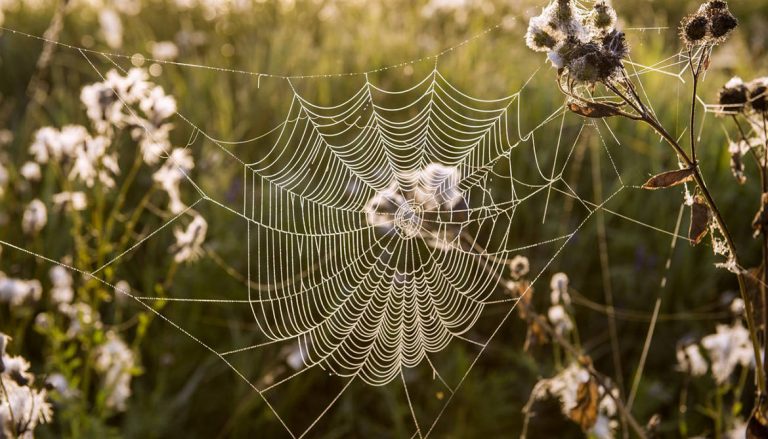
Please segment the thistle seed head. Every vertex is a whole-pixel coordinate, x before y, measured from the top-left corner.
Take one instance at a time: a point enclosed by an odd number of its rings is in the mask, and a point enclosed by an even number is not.
[[[738,21],[731,13],[726,10],[725,12],[714,14],[711,18],[711,30],[713,38],[722,39],[726,38],[738,25]]]
[[[611,7],[607,5],[603,0],[594,5],[593,11],[591,17],[591,24],[597,28],[603,30],[610,30],[616,25],[617,17],[615,10]]]
[[[739,77],[734,77],[719,91],[718,102],[720,106],[720,111],[727,112],[743,112],[748,101],[748,91],[747,87]]]
[[[709,20],[705,16],[697,14],[690,15],[683,19],[681,23],[680,32],[681,38],[686,45],[691,46],[695,45],[703,41],[707,36],[709,32]]]
[[[768,78],[758,78],[749,83],[749,103],[753,110],[759,113],[763,113],[768,111]]]

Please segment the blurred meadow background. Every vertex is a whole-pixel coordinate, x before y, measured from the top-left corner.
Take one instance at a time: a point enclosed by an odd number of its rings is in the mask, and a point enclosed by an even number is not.
[[[193,163],[188,173],[213,198],[236,209],[243,197],[242,166],[200,133],[234,142],[267,134],[286,119],[295,91],[310,101],[329,106],[345,101],[366,83],[363,75],[336,75],[396,66],[368,74],[370,82],[388,90],[406,90],[437,68],[457,89],[486,100],[509,95],[523,88],[520,124],[529,129],[564,104],[551,66],[524,45],[527,22],[546,5],[537,0],[228,0],[0,0],[0,238],[4,243],[0,258],[0,331],[11,338],[5,346],[9,356],[22,355],[52,408],[52,420],[34,428],[37,437],[289,437],[255,391],[223,361],[169,322],[220,351],[263,341],[248,306],[147,300],[164,318],[85,275],[53,270],[53,260],[92,273],[139,296],[243,298],[248,267],[245,231],[228,211],[202,201],[193,208],[205,221],[205,244],[194,241],[188,217],[181,229],[165,228],[135,249],[130,248],[181,211],[168,203],[175,196],[187,207],[198,198],[193,187],[156,177],[163,163],[142,161],[141,135],[126,129],[112,134],[95,183],[71,178],[66,161],[54,155],[29,166],[40,129],[78,124],[97,131],[80,91],[112,70],[139,68],[174,101],[178,112],[200,129],[156,108],[143,110],[169,122],[168,144],[185,148]],[[586,199],[597,203],[620,187],[615,169],[628,187],[606,205],[608,210],[587,223],[534,284],[533,305],[547,310],[550,277],[558,271],[568,274],[579,341],[598,369],[630,391],[656,302],[660,299],[659,315],[631,411],[643,425],[657,414],[659,437],[718,436],[748,417],[754,388],[748,378],[717,386],[711,376],[695,377],[676,370],[678,340],[701,337],[732,321],[730,303],[738,293],[734,276],[717,268],[708,242],[695,248],[683,241],[670,246],[680,209],[680,191],[651,193],[633,189],[653,174],[677,166],[652,130],[626,120],[609,120],[616,142],[603,124],[579,137],[563,178]],[[563,369],[562,354],[549,343],[524,351],[527,324],[514,314],[501,328],[435,426],[432,438],[495,438],[520,436],[525,420],[523,410],[537,381]],[[382,386],[352,385],[307,437],[408,438],[414,434],[412,416],[401,384]],[[736,184],[729,168],[728,135],[736,135],[726,119],[701,114],[701,167],[737,240],[744,263],[759,266],[760,248],[749,225],[760,203],[758,186]],[[729,3],[741,26],[727,43],[716,50],[698,95],[707,103],[716,103],[718,89],[735,74],[749,79],[768,74],[768,3],[743,0]],[[613,0],[621,28],[626,30],[634,63],[667,66],[680,49],[676,23],[699,3],[674,0]],[[521,243],[539,242],[572,230],[585,218],[580,204],[555,196],[544,214],[545,200],[537,197],[520,206],[511,239]],[[302,432],[338,391],[324,371],[290,381],[274,395],[273,407],[289,425]],[[690,84],[663,72],[646,72],[641,77],[650,101],[671,133],[682,136],[690,105]],[[234,366],[253,384],[270,383],[290,373],[296,354],[278,343],[231,357]],[[579,427],[561,414],[556,401],[537,401],[527,424],[528,437],[584,437]],[[429,369],[416,368],[406,374],[417,416],[428,427],[447,396],[436,390]],[[536,131],[537,154],[544,170],[552,166],[559,137],[573,143],[585,120],[571,114]],[[458,381],[478,351],[475,345],[452,343],[440,355],[450,382]],[[606,288],[613,297],[622,369],[618,375],[609,339]],[[263,141],[226,146],[234,156],[248,162],[264,157],[270,136]],[[533,156],[520,153],[512,164],[520,181],[540,181]],[[558,247],[542,246],[525,251],[533,273],[543,269]],[[508,308],[498,307],[467,334],[484,340]],[[44,204],[46,222],[35,221],[29,204],[37,198]],[[69,45],[53,45],[13,30]],[[457,46],[436,59],[418,60]],[[687,212],[679,233],[686,236]],[[98,270],[124,251],[116,263]]]

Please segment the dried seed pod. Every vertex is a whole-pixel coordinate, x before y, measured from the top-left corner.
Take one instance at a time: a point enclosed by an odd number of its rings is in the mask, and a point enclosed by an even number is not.
[[[701,195],[697,195],[694,199],[693,203],[691,206],[691,221],[689,231],[689,239],[692,245],[697,245],[707,234],[711,217],[711,212],[709,207],[705,200]]]
[[[687,168],[678,170],[663,172],[652,177],[641,187],[644,189],[649,189],[653,190],[666,188],[678,185],[693,180],[693,169]]]
[[[582,103],[572,102],[568,104],[569,110],[579,115],[590,118],[603,118],[619,115],[619,109],[615,106],[603,103],[593,102],[588,102]]]

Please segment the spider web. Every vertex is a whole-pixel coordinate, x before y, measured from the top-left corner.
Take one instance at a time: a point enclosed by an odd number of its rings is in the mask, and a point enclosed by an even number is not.
[[[244,239],[247,272],[242,275],[243,291],[211,292],[210,297],[152,296],[120,290],[223,361],[260,396],[291,437],[306,437],[353,383],[379,387],[399,381],[410,408],[415,437],[429,437],[452,399],[515,308],[518,299],[504,294],[508,261],[517,254],[546,250],[545,262],[533,271],[532,286],[597,212],[606,213],[676,239],[685,237],[604,207],[616,196],[639,187],[625,184],[608,148],[609,141],[621,144],[605,121],[585,121],[575,133],[566,129],[575,118],[563,106],[525,128],[528,84],[546,68],[537,68],[523,86],[510,96],[492,99],[474,97],[450,83],[438,67],[439,59],[500,27],[496,26],[433,56],[366,72],[308,76],[284,76],[165,61],[156,62],[287,82],[293,96],[283,123],[255,139],[228,142],[216,139],[179,111],[176,116],[191,128],[189,146],[200,140],[215,147],[242,170],[242,203],[211,195],[179,167],[198,196],[189,202],[189,207],[93,272],[86,272],[9,242],[2,244],[108,284],[98,273],[151,240],[192,209],[206,204],[231,216],[230,230]],[[223,346],[220,340],[209,341],[169,318],[153,304],[159,302],[248,307],[264,341],[243,346]],[[593,202],[577,193],[563,176],[586,130],[597,133],[617,184],[615,191]],[[322,411],[293,426],[272,405],[272,393],[318,369],[340,383]],[[571,213],[576,225],[563,234],[523,243],[513,231],[532,226],[515,214],[530,204],[543,204],[543,222],[552,203],[575,201],[583,210]],[[269,380],[249,378],[236,363],[251,351],[281,343],[298,349],[302,364],[295,373]],[[437,163],[457,176],[454,208],[426,207],[414,195],[424,183],[423,172]],[[326,78],[362,82],[357,91],[338,103],[324,106],[311,101],[297,90],[296,82]],[[409,370],[426,366],[437,386],[449,395],[431,417],[420,413],[409,387]],[[371,81],[370,76],[388,69],[434,61],[434,68],[412,87],[389,91]],[[452,342],[476,347],[476,354],[455,382],[443,377],[440,352],[451,349]],[[677,54],[650,67],[627,61],[636,78],[649,73],[668,75],[681,82],[688,62],[684,54]],[[127,57],[49,41],[79,53],[100,77],[105,71],[96,64],[97,57],[118,69]],[[397,197],[397,211],[387,212],[373,225],[367,205],[378,196],[386,203]],[[538,132],[558,132],[553,156],[540,151],[554,147],[536,145]],[[537,181],[524,181],[515,176],[520,166],[536,168]],[[440,196],[447,175],[431,186],[431,201]],[[491,322],[483,335],[471,329],[485,319]],[[43,38],[3,27],[13,35]]]

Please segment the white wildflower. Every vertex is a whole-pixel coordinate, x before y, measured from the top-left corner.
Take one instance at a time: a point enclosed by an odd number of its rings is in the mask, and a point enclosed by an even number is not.
[[[31,365],[27,360],[20,356],[11,356],[4,354],[2,358],[3,368],[3,374],[15,381],[20,385],[27,385],[33,382],[34,376],[29,371]]]
[[[730,306],[730,310],[734,315],[739,316],[743,314],[745,310],[745,302],[740,297],[736,297],[732,302]]]
[[[114,410],[123,411],[127,408],[126,403],[131,394],[131,385],[132,371],[135,366],[135,362],[133,353],[123,340],[113,331],[109,331],[106,335],[107,341],[102,345],[98,347],[96,352],[95,369],[103,374],[102,390],[106,393],[106,406]]]
[[[103,136],[91,137],[89,136],[84,143],[77,148],[75,152],[75,160],[68,178],[72,180],[78,180],[84,183],[89,187],[93,187],[97,179],[104,187],[111,188],[115,186],[114,175],[119,174],[119,169],[116,158],[114,154],[108,154],[108,148],[111,142],[108,138]]]
[[[124,119],[124,115],[121,110],[123,106],[112,88],[105,83],[95,83],[83,87],[80,96],[81,102],[85,105],[87,114],[97,132],[104,134],[109,133],[112,126],[121,126]]]
[[[54,158],[58,159],[62,157],[74,157],[76,149],[84,144],[89,137],[88,131],[84,126],[78,125],[66,125],[59,131],[59,143],[60,151],[52,151]]]
[[[47,163],[50,157],[49,151],[52,151],[54,142],[58,142],[58,130],[52,127],[44,127],[37,130],[34,135],[34,139],[29,149],[30,154],[32,154],[38,163]]]
[[[107,84],[116,91],[122,101],[129,105],[136,104],[146,97],[153,84],[148,81],[148,74],[144,69],[138,68],[131,68],[124,77],[116,70],[110,70],[107,74]]]
[[[722,324],[717,325],[716,333],[704,337],[701,342],[702,346],[706,349],[711,360],[711,372],[716,381],[721,384],[727,381],[737,365],[746,367],[752,365],[754,352],[747,329],[743,327],[739,320],[731,326]]]
[[[21,229],[28,235],[34,235],[40,232],[48,221],[48,211],[42,201],[34,198],[27,206],[21,219]]]
[[[121,18],[115,10],[108,8],[104,8],[99,11],[99,22],[101,29],[102,35],[105,41],[110,48],[115,49],[120,48],[123,43],[123,26]]]
[[[83,302],[77,302],[73,304],[67,303],[60,303],[58,308],[61,313],[67,316],[71,320],[66,334],[68,338],[73,338],[83,333],[84,330],[90,328],[101,328],[102,325],[99,313],[93,310],[91,306]]]
[[[207,231],[207,223],[202,216],[197,215],[185,230],[178,228],[174,229],[174,235],[176,239],[176,243],[172,247],[172,251],[175,253],[174,260],[179,263],[197,260],[203,253],[202,247]]]
[[[29,362],[20,356],[9,356],[6,352],[6,345],[10,339],[4,334],[0,333],[0,376],[3,380],[3,393],[0,399],[0,437],[16,437],[24,439],[33,439],[35,428],[40,424],[48,422],[52,419],[52,408],[46,400],[47,396],[46,390],[37,390],[30,387],[34,380],[34,376],[29,372],[30,366]]]
[[[17,437],[25,439],[32,439],[34,431],[38,425],[49,422],[52,418],[53,414],[51,406],[47,401],[47,390],[38,390],[18,384],[11,380],[3,380],[7,393],[4,398],[0,398],[0,423],[2,427],[0,431],[4,437]]]
[[[119,280],[114,286],[116,300],[119,302],[125,301],[127,298],[131,297],[132,288],[128,282],[124,280]]]
[[[694,344],[690,344],[683,347],[678,347],[676,352],[677,364],[677,370],[690,374],[692,376],[703,376],[708,371],[708,365],[706,360],[702,355],[698,345]]]
[[[133,139],[139,141],[139,145],[143,158],[147,165],[156,165],[162,157],[167,154],[171,148],[171,144],[169,138],[169,131],[173,128],[171,124],[165,124],[156,128],[151,128],[145,121],[141,126],[135,127],[132,131],[132,135]]]
[[[553,290],[567,290],[569,283],[569,277],[564,273],[560,272],[553,275],[550,282],[550,288]]]
[[[77,396],[79,392],[75,389],[72,388],[66,378],[60,373],[53,373],[46,378],[45,382],[47,387],[51,389],[56,392],[64,398],[67,399]]]
[[[596,439],[615,439],[615,431],[617,426],[617,422],[609,417],[601,413],[597,418],[594,425],[590,431],[590,437]]]
[[[157,60],[166,61],[175,60],[178,56],[179,52],[178,48],[174,42],[170,41],[161,41],[159,42],[154,42],[151,47],[152,51],[152,57]]]
[[[65,303],[69,303],[74,299],[73,279],[69,271],[65,268],[56,264],[50,269],[49,274],[53,287],[51,291],[51,299],[55,304]]]
[[[179,184],[194,167],[194,161],[188,149],[184,148],[175,148],[171,153],[164,163],[153,175],[153,180],[160,185],[163,190],[169,195],[169,209],[172,213],[177,214],[183,211],[185,206],[181,199],[181,194]]]
[[[528,258],[521,255],[517,255],[509,262],[510,272],[513,279],[519,279],[524,276],[527,275],[530,269],[530,264]]]
[[[570,294],[568,292],[569,281],[568,276],[564,273],[560,272],[552,276],[550,283],[551,292],[550,297],[551,303],[554,305],[563,304],[567,306],[571,304]]]
[[[555,305],[549,308],[547,315],[550,322],[553,326],[558,334],[562,335],[570,332],[573,328],[573,323],[569,316],[562,305]]]
[[[80,211],[84,210],[87,206],[87,198],[85,193],[81,191],[77,191],[75,192],[61,192],[53,195],[52,200],[56,206],[60,207],[66,205],[67,205],[76,211]]]
[[[40,330],[44,332],[51,328],[52,324],[52,318],[50,314],[45,312],[41,312],[35,316],[34,325]]]
[[[0,272],[0,302],[8,303],[13,306],[17,306],[27,302],[39,300],[42,294],[42,284],[36,279],[28,280],[16,279],[7,277],[4,273]]]
[[[40,166],[37,162],[30,161],[23,164],[19,171],[22,177],[23,177],[27,180],[34,182],[40,181],[42,174]]]
[[[286,362],[291,369],[295,371],[302,369],[309,361],[306,356],[300,344],[295,344],[295,345],[287,347],[288,349],[286,357]]]
[[[150,90],[148,95],[139,102],[139,106],[142,111],[147,117],[151,124],[156,127],[160,127],[166,119],[175,114],[177,109],[175,98],[166,94],[162,87],[156,86]]]
[[[50,159],[59,160],[73,156],[76,148],[85,142],[88,136],[87,130],[83,126],[77,125],[66,125],[61,130],[51,127],[45,127],[41,128],[35,132],[34,140],[29,149],[30,154],[32,154],[36,162],[42,164],[47,163]]]

